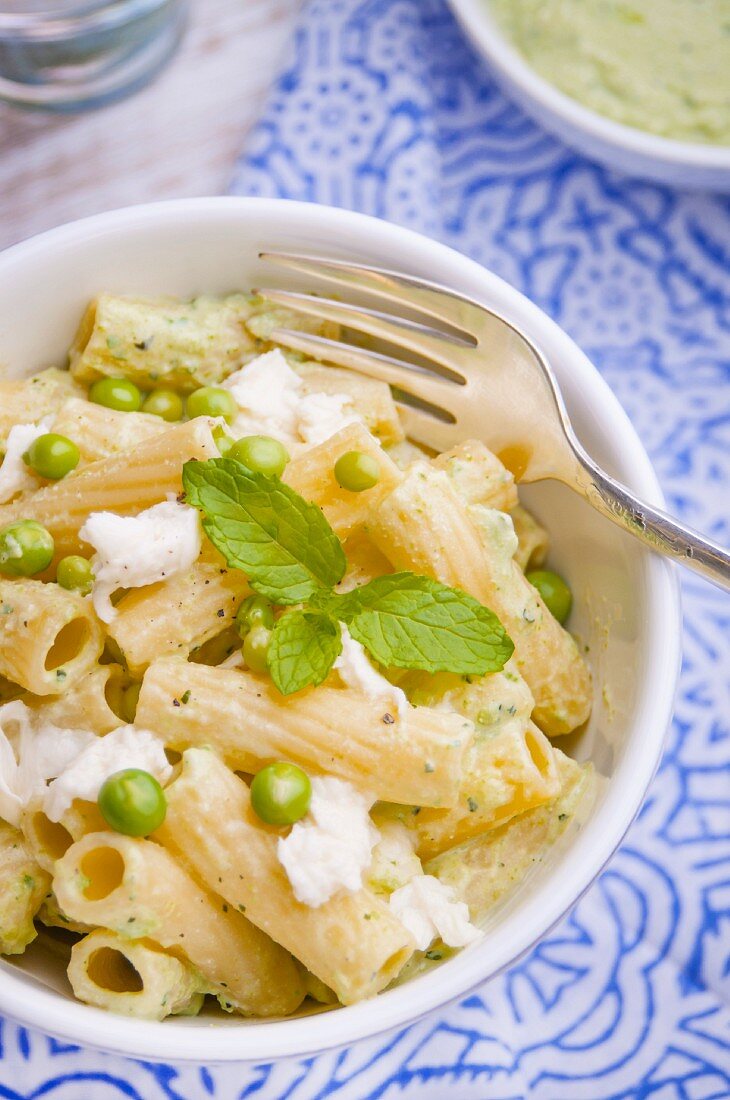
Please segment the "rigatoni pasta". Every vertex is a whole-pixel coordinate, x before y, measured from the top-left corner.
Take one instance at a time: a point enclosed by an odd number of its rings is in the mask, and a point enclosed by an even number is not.
[[[517,663],[535,698],[534,720],[549,734],[567,733],[587,719],[591,703],[591,685],[588,669],[573,638],[555,620],[513,560],[514,532],[507,515],[480,505],[464,506],[445,473],[424,463],[411,467],[400,486],[383,501],[368,527],[368,533],[396,568],[416,570],[464,590],[497,612],[515,642]]]
[[[278,942],[290,948],[311,972],[334,991],[344,1005],[377,993],[397,974],[414,949],[409,936],[383,903],[365,889],[334,898],[315,910],[298,902],[276,855],[277,836],[260,822],[251,809],[247,788],[211,752],[191,749],[183,755],[183,772],[170,789],[169,815],[159,834],[198,874],[215,883],[226,899]]]
[[[145,440],[162,434],[169,429],[169,425],[159,417],[140,412],[124,412],[112,409],[78,398],[70,398],[56,411],[50,426],[52,431],[76,441],[84,464],[132,450]]]
[[[37,696],[58,695],[70,690],[91,672],[102,651],[103,636],[100,625],[87,601],[75,593],[35,580],[0,580],[0,673]]]
[[[251,590],[244,575],[240,571],[229,570],[220,558],[214,562],[197,561],[191,569],[163,581],[128,592],[116,605],[116,615],[109,627],[109,634],[119,646],[129,670],[134,674],[142,673],[154,660],[167,654],[185,656],[230,625],[241,601]]]
[[[245,1014],[274,1015],[291,1013],[304,997],[303,983],[291,955],[254,927],[243,915],[197,884],[164,849],[152,842],[94,832],[73,845],[56,865],[54,876],[55,891],[60,906],[72,919],[107,928],[128,939],[147,938],[167,949],[175,949],[195,967],[225,1006],[234,1007]]]
[[[138,445],[131,451],[94,462],[61,480],[39,489],[28,499],[22,499],[0,507],[0,524],[30,518],[39,521],[54,537],[57,554],[79,554],[88,549],[79,537],[79,531],[91,513],[108,510],[121,515],[134,514],[181,491],[182,464],[189,459],[215,457],[219,453],[213,438],[211,425],[205,417],[175,427]]]
[[[0,753],[0,923],[0,954],[20,954],[36,934],[63,928],[75,938],[67,974],[78,1001],[150,1022],[213,1010],[271,1018],[316,1005],[320,1011],[370,998],[482,935],[476,925],[561,832],[592,777],[549,742],[583,722],[590,710],[590,673],[564,623],[572,597],[560,577],[524,572],[544,563],[548,533],[520,503],[514,477],[481,441],[467,440],[441,455],[408,440],[390,387],[277,347],[277,332],[294,326],[337,340],[339,328],[242,293],[183,301],[102,294],[87,308],[69,355],[70,370],[51,368],[25,381],[0,382],[0,449],[15,426],[0,475]],[[50,433],[59,438],[64,464],[45,463]],[[563,585],[560,601],[549,595],[552,582]]]
[[[68,372],[52,367],[24,379],[0,378],[0,449],[4,449],[7,438],[11,428],[19,424],[35,423],[50,415],[55,414],[68,398],[85,396],[84,390]]]
[[[72,947],[68,971],[68,977],[76,997],[83,1002],[124,1015],[153,1020],[161,1020],[170,1015],[196,1015],[202,1006],[206,989],[205,983],[190,965],[162,950],[150,941],[128,939],[109,931],[97,929],[84,937]]]
[[[5,822],[0,820],[0,954],[13,955],[22,953],[30,942],[36,938],[37,931],[34,925],[34,919],[50,886],[50,876],[39,866],[20,831]]]
[[[279,759],[293,760],[318,773],[332,773],[384,800],[421,801],[423,805],[450,806],[457,800],[464,755],[473,733],[472,723],[460,716],[426,708],[410,708],[399,714],[396,708],[339,687],[324,686],[302,692],[285,702],[270,682],[249,672],[189,664],[176,658],[163,658],[151,665],[144,677],[137,710],[137,723],[162,737],[167,747],[180,751],[195,746],[211,745],[219,751],[233,769],[254,773],[264,764]],[[382,767],[384,753],[388,760],[388,769]]]

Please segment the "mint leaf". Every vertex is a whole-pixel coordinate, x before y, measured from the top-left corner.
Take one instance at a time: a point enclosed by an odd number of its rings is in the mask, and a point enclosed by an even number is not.
[[[183,467],[183,484],[187,501],[203,511],[203,529],[230,566],[245,572],[253,589],[281,605],[303,602],[320,589],[329,589],[341,579],[346,567],[346,559],[341,544],[318,507],[306,501],[278,479],[253,472],[239,462],[219,458],[206,461],[189,460]]]
[[[362,644],[379,663],[385,666],[424,670],[429,672],[448,671],[453,673],[481,675],[501,669],[514,651],[514,645],[495,614],[466,593],[423,576],[403,572],[380,577],[345,595],[333,597],[329,604],[331,613],[345,622],[354,638]]]
[[[269,671],[276,686],[283,695],[288,695],[310,685],[316,686],[325,679],[342,648],[340,627],[324,612],[296,610],[286,613],[277,620],[268,649]]]

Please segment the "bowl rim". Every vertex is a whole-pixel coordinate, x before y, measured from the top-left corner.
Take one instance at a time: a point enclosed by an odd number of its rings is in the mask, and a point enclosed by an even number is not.
[[[730,173],[730,145],[715,145],[669,138],[615,121],[572,98],[552,84],[535,70],[500,29],[489,8],[489,0],[448,0],[457,16],[493,66],[528,98],[539,103],[564,123],[590,137],[620,148],[643,160],[653,160],[674,166],[695,169],[701,172],[726,170]]]
[[[489,963],[476,968],[473,948],[466,948],[441,966],[375,998],[333,1011],[286,1020],[190,1027],[190,1022],[171,1018],[158,1025],[117,1015],[67,999],[8,964],[0,965],[0,1010],[19,1022],[65,1040],[148,1061],[264,1063],[280,1059],[310,1056],[411,1025],[428,1013],[456,1001],[519,960],[563,918],[585,892],[614,853],[639,810],[660,760],[673,709],[681,652],[681,618],[678,577],[667,559],[642,551],[642,586],[651,630],[646,679],[652,686],[638,701],[633,725],[642,727],[642,737],[635,737],[612,780],[621,797],[603,799],[589,826],[577,833],[570,846],[571,873],[551,877],[549,890],[523,903],[519,936],[508,930],[503,920],[490,932]],[[620,438],[622,452],[631,462],[630,487],[660,507],[664,501],[653,467],[625,411],[601,375],[570,337],[536,305],[499,277],[454,250],[413,231],[365,214],[292,200],[226,197],[171,200],[123,208],[71,222],[19,243],[0,254],[0,280],[7,278],[14,264],[115,233],[168,223],[181,228],[249,219],[267,211],[285,225],[288,216],[324,227],[323,239],[347,239],[348,230],[359,230],[365,239],[391,242],[393,253],[427,258],[431,269],[446,273],[441,281],[478,281],[507,295],[527,332],[535,335],[541,332],[560,342],[574,372],[589,390],[605,431]]]

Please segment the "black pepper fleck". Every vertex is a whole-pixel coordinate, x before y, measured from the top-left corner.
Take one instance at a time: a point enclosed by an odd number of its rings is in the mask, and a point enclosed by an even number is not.
[[[394,724],[395,720],[394,716],[387,712],[383,715],[382,720],[384,724],[389,725]]]

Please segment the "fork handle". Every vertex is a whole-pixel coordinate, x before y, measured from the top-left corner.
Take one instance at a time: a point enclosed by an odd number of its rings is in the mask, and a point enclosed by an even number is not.
[[[724,548],[674,519],[666,513],[639,500],[624,486],[598,468],[586,454],[579,451],[577,456],[587,477],[580,477],[580,487],[589,502],[603,514],[652,549],[683,565],[726,591],[730,591],[730,553]]]

